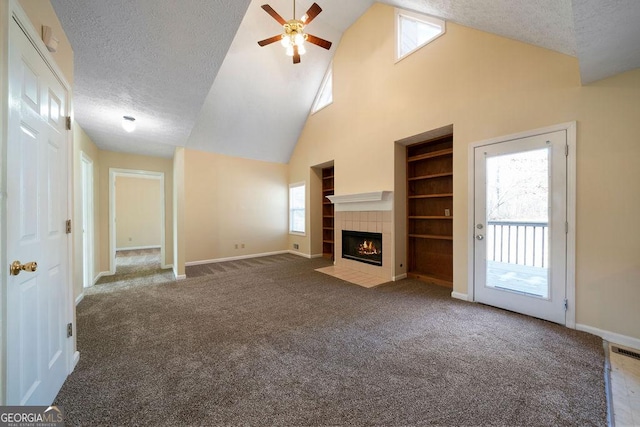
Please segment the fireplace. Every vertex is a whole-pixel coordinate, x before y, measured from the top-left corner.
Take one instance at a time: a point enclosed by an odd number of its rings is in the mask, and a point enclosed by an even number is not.
[[[349,259],[377,266],[382,266],[382,233],[362,232],[358,231],[342,230],[342,258]]]

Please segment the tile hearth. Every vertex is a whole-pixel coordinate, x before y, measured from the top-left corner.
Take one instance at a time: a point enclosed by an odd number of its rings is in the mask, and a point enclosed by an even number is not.
[[[363,287],[370,288],[389,282],[387,280],[359,271],[350,268],[333,265],[335,266],[324,267],[315,270],[317,271],[331,276]]]

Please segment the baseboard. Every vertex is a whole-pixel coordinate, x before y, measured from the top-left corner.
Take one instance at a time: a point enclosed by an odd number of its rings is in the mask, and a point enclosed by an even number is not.
[[[321,254],[314,254],[310,256],[310,259],[315,259],[322,258],[323,256],[322,252]]]
[[[94,286],[100,278],[104,276],[111,276],[115,274],[108,271],[104,271],[99,273],[94,277],[93,284]]]
[[[609,331],[603,330],[583,324],[576,324],[576,329],[582,331],[590,333],[601,337],[605,340],[613,344],[617,344],[634,349],[640,350],[640,339],[616,333]]]
[[[116,251],[135,250],[157,249],[161,249],[161,245],[152,245],[150,246],[140,246],[132,247],[116,248]]]
[[[461,300],[465,301],[469,301],[468,294],[459,293],[459,292],[452,291],[451,296],[452,298]]]
[[[81,293],[75,300],[75,304],[76,306],[82,301],[84,297],[84,293]]]
[[[186,266],[194,266],[213,263],[217,263],[231,261],[241,260],[255,258],[285,254],[289,252],[285,250],[283,251],[279,251],[263,253],[255,254],[245,255],[234,257],[220,258],[207,260],[195,261],[185,263]]]
[[[408,277],[406,273],[399,275],[393,277],[392,279],[394,282],[397,281],[405,279]]]
[[[75,351],[73,356],[72,367],[71,371],[73,371],[79,362],[80,358],[80,353],[79,351]]]
[[[297,251],[292,250],[288,250],[287,253],[298,256],[308,259],[313,259],[320,258],[324,255],[322,254],[317,254],[311,255]]]
[[[175,280],[179,281],[180,280],[185,280],[186,278],[186,274],[181,274],[183,275],[178,274],[177,270],[176,268],[172,268],[172,270]]]

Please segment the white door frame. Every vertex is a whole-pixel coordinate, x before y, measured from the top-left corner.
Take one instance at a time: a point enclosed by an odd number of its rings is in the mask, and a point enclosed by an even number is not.
[[[566,314],[566,326],[572,329],[576,328],[575,285],[576,211],[576,159],[577,125],[574,121],[541,128],[472,143],[468,147],[468,212],[467,225],[468,229],[467,246],[468,272],[467,299],[475,302],[475,264],[474,260],[475,254],[475,160],[474,150],[478,147],[495,144],[512,140],[525,138],[563,130],[567,132],[567,143],[569,151],[567,158],[567,219],[568,223],[566,269],[566,297],[568,304]]]
[[[95,277],[95,268],[94,247],[95,243],[94,236],[94,201],[93,160],[83,152],[81,152],[81,165],[82,169],[81,173],[82,179],[81,188],[82,206],[83,248],[82,252],[83,256],[83,288],[93,286]]]
[[[40,38],[40,32],[36,30],[17,0],[0,1],[0,67],[3,71],[0,86],[0,153],[6,153],[8,144],[8,120],[9,116],[8,93],[8,84],[9,36],[12,18],[17,22],[61,85],[67,92],[66,109],[68,116],[73,117],[73,92],[63,73]],[[6,155],[1,155],[0,164],[0,289],[2,296],[2,301],[6,302],[8,279],[8,264],[6,234],[8,225],[7,218],[6,192],[7,188],[7,160]],[[67,261],[68,279],[66,296],[64,300],[64,314],[67,322],[73,322],[75,331],[75,305],[73,301],[73,245],[71,241],[68,245]],[[0,345],[0,403],[5,404],[7,396],[6,362],[8,353],[7,336],[3,332]],[[68,130],[67,135],[67,194],[73,194],[73,130]],[[67,374],[71,373],[79,360],[80,354],[75,349],[75,340],[67,340]],[[72,218],[73,206],[73,197],[68,197],[66,212],[62,214],[68,218]],[[3,302],[0,306],[0,318],[5,325],[6,307]]]
[[[165,221],[166,216],[165,207],[165,177],[164,172],[110,168],[109,171],[109,223],[110,247],[109,251],[110,255],[110,275],[116,274],[116,224],[115,220],[116,206],[116,179],[118,176],[123,177],[127,177],[153,179],[160,179],[161,195],[160,199],[161,207],[161,268],[165,269],[170,267],[166,264],[165,255],[165,230],[166,226]]]

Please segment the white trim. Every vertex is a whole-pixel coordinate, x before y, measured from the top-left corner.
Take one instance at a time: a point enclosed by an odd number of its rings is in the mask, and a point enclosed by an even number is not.
[[[309,259],[315,259],[322,258],[324,254],[314,254],[310,255],[302,252],[292,250],[288,250],[283,253],[288,253],[294,255],[302,257]]]
[[[241,260],[255,258],[277,255],[286,254],[291,251],[286,250],[281,251],[277,251],[264,253],[245,255],[234,257],[221,258],[206,260],[187,262],[186,261],[185,266],[191,266],[202,265],[212,263],[219,263],[223,262]]]
[[[115,211],[116,211],[115,200],[115,194],[116,190],[115,186],[116,178],[120,176],[132,178],[149,179],[156,179],[160,180],[161,194],[160,193],[161,213],[161,225],[160,229],[161,235],[161,242],[160,246],[161,254],[161,268],[166,270],[167,266],[165,256],[166,251],[165,244],[166,240],[165,233],[166,226],[165,197],[166,188],[165,187],[165,176],[164,172],[125,169],[117,168],[109,168],[109,248],[110,270],[111,274],[115,274],[116,238]]]
[[[406,273],[392,277],[392,281],[399,281],[407,278],[409,276]]]
[[[576,305],[575,280],[576,256],[576,186],[577,182],[576,165],[577,133],[577,121],[573,121],[498,137],[472,143],[468,147],[468,216],[467,220],[468,226],[467,250],[468,268],[468,278],[467,286],[469,294],[469,301],[475,301],[474,247],[475,207],[475,161],[474,150],[478,147],[491,145],[512,140],[521,139],[561,131],[566,131],[566,141],[569,148],[569,154],[567,160],[567,220],[569,224],[569,229],[567,234],[566,285],[566,295],[568,306],[565,317],[565,327],[575,328]]]
[[[176,272],[177,271],[173,270],[175,280],[178,281],[185,280],[187,278],[186,274],[180,275],[176,274]]]
[[[395,8],[395,17],[394,21],[395,25],[394,29],[395,31],[395,62],[396,64],[405,58],[411,55],[440,37],[446,33],[446,21],[430,16],[406,10],[399,8]],[[400,51],[401,39],[399,22],[400,16],[404,16],[413,20],[427,24],[440,27],[441,31],[439,34],[423,43],[418,45],[413,49],[406,53],[401,55]]]
[[[360,193],[354,194],[325,196],[333,203],[336,212],[347,211],[389,211],[393,210],[393,191],[375,191],[377,192]]]
[[[459,293],[459,292],[452,291],[451,293],[451,297],[455,299],[466,301],[471,301],[468,294]]]
[[[85,295],[84,296],[84,292],[80,294],[75,300],[75,304],[76,306],[83,300]]]
[[[82,265],[83,271],[82,273],[83,289],[92,285],[90,279],[94,276],[95,266],[95,225],[94,221],[95,215],[95,211],[94,176],[95,172],[93,159],[83,151],[80,152],[81,168],[81,194],[82,198],[81,215],[82,228],[83,232],[82,236]],[[84,271],[86,267],[88,271]],[[86,217],[86,225],[85,222],[85,215]]]
[[[606,340],[611,344],[616,344],[624,346],[633,349],[640,350],[640,338],[635,338],[630,336],[624,335],[609,331],[604,330],[590,326],[577,323],[575,329],[586,332],[587,332],[600,337]]]
[[[108,276],[112,276],[116,273],[112,273],[109,271],[104,271],[98,273],[93,280],[93,285],[95,285],[101,277]]]
[[[79,362],[80,358],[80,353],[79,351],[75,351],[73,355],[72,366],[71,371],[73,371]]]
[[[157,249],[161,249],[161,245],[151,245],[149,246],[142,246],[132,247],[116,248],[116,251],[135,250]],[[163,268],[167,268],[168,266],[167,267],[163,267]]]

